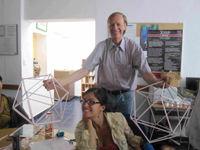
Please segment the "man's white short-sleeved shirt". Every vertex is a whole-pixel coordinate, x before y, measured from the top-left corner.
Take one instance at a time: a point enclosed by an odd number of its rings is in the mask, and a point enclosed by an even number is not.
[[[111,91],[116,90],[135,90],[137,87],[137,71],[138,69],[141,75],[142,75],[150,71],[151,71],[146,58],[140,45],[139,45],[132,40],[126,37],[123,37],[121,44],[118,46],[114,45],[111,38],[109,38],[97,44],[94,50],[84,62],[82,66],[86,68],[91,71],[93,71],[98,64],[99,66],[97,76],[97,86],[100,87],[106,88],[106,89]]]

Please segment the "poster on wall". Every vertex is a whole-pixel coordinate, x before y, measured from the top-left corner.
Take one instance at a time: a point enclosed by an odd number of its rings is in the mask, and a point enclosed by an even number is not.
[[[136,38],[136,31],[137,25],[133,23],[134,24],[130,23],[129,23],[126,28],[126,32],[125,32],[124,36],[129,38],[130,39],[135,40]]]
[[[17,35],[17,25],[15,24],[13,25],[0,25],[0,55],[17,55],[18,53]]]
[[[150,30],[148,31],[147,48],[147,59],[152,72],[161,72],[161,70],[164,70],[166,72],[172,71],[173,72],[181,72],[181,64],[182,44],[182,39],[183,31],[181,30]]]
[[[141,25],[141,43],[140,44],[143,50],[143,51],[147,51],[147,42],[148,34],[148,30],[158,30],[158,24],[150,24],[146,25]]]
[[[138,44],[140,44],[140,38],[135,36],[137,35],[136,34],[137,30],[136,31],[137,27],[137,24],[135,23],[129,23],[126,28],[126,30],[124,36],[124,37],[128,37],[130,39],[134,41]]]

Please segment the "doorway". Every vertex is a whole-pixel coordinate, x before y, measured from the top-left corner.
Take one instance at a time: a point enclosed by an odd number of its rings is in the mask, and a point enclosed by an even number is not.
[[[36,59],[41,68],[41,75],[49,74],[49,73],[53,74],[55,70],[72,70],[74,71],[80,69],[82,66],[82,59],[86,59],[93,50],[95,46],[95,23],[94,19],[89,21],[59,22],[48,22],[47,31],[44,35],[37,33],[33,33],[33,58],[37,58]],[[81,81],[76,81],[74,87],[74,96],[81,96]]]

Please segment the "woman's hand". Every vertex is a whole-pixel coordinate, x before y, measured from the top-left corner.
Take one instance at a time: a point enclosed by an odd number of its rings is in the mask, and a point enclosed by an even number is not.
[[[92,125],[92,120],[84,117],[82,117],[82,119],[88,127],[89,124],[89,126]]]
[[[97,145],[94,131],[93,129],[92,120],[84,117],[82,117],[82,120],[85,122],[87,130],[89,130],[91,133],[91,143],[94,144],[92,145],[96,147]]]

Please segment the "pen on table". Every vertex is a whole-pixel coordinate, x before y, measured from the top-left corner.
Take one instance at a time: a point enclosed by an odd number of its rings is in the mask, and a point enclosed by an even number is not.
[[[0,137],[0,141],[6,137],[9,135],[6,135],[1,138]]]
[[[65,136],[64,135],[64,140],[68,141],[69,143],[73,144],[73,142],[76,142],[76,139],[69,139]]]

